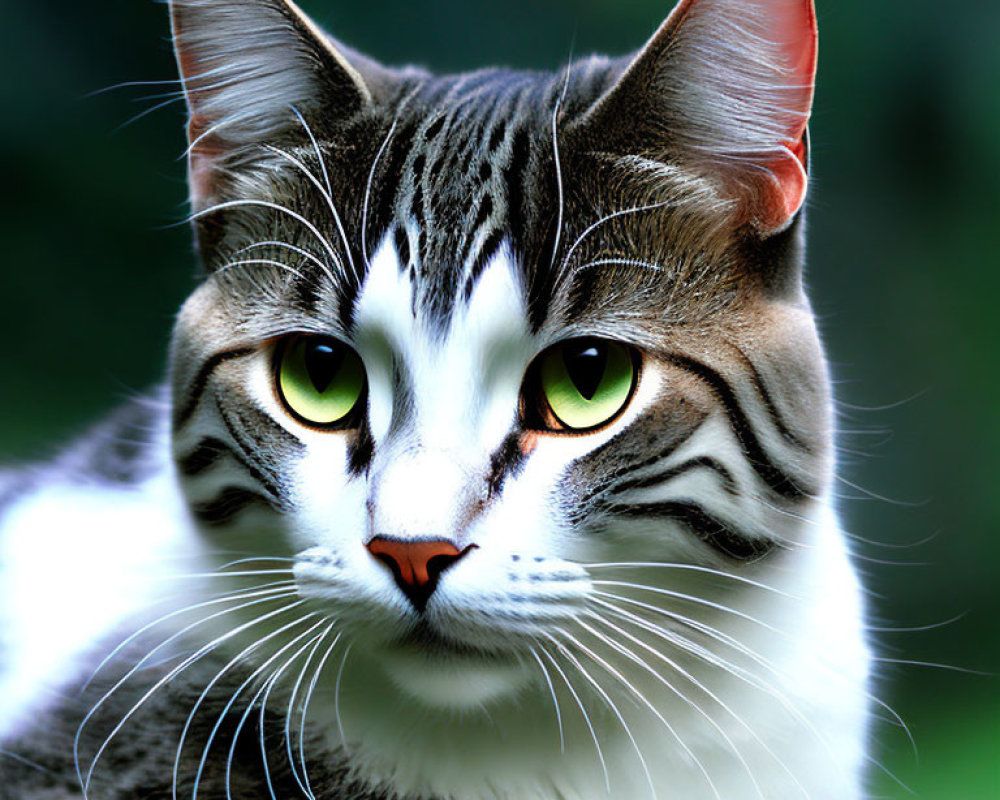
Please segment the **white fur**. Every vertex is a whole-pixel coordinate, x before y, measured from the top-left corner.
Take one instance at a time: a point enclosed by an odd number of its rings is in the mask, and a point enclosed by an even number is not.
[[[57,700],[65,680],[78,678],[80,660],[98,643],[137,613],[147,613],[156,603],[180,591],[188,603],[196,586],[171,584],[169,574],[201,570],[200,554],[202,546],[187,522],[172,475],[164,474],[129,492],[108,487],[66,484],[53,475],[53,481],[15,503],[6,516],[0,536],[0,633],[4,657],[0,667],[0,738],[13,732],[33,715]]]

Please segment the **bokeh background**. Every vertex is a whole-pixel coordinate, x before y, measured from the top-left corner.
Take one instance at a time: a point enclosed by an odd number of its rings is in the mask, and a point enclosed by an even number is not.
[[[843,509],[871,595],[874,625],[918,630],[876,633],[882,678],[874,691],[905,720],[917,745],[891,721],[878,725],[871,782],[877,797],[935,800],[1000,799],[1000,677],[1000,656],[1000,387],[997,322],[1000,293],[1000,3],[995,0],[817,0],[821,27],[821,76],[814,120],[809,281],[842,401]],[[193,284],[194,262],[184,217],[183,112],[176,101],[123,125],[157,105],[170,85],[92,92],[123,82],[173,79],[165,6],[152,0],[2,0],[0,92],[0,367],[0,461],[27,460],[48,455],[111,405],[158,380],[174,312]],[[625,53],[641,45],[670,9],[671,0],[302,0],[301,4],[339,38],[389,63],[417,62],[443,71],[498,63],[556,69],[573,53]]]

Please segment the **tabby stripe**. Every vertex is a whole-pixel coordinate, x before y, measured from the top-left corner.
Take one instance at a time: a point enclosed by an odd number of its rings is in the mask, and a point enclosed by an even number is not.
[[[624,477],[654,465],[670,457],[696,433],[704,422],[707,416],[696,423],[682,430],[673,430],[674,435],[667,447],[653,455],[641,461],[611,471],[605,474],[589,493],[582,498],[581,503],[587,503],[602,494]],[[615,446],[617,437],[607,444],[605,448]]]
[[[464,288],[464,299],[467,303],[472,297],[476,285],[482,276],[485,269],[492,258],[499,250],[504,238],[504,232],[500,229],[494,229],[484,242],[477,256]]]
[[[665,360],[694,375],[709,386],[725,408],[732,428],[751,466],[761,479],[776,493],[790,500],[803,500],[811,494],[803,490],[771,460],[754,432],[753,427],[726,379],[708,365],[686,356],[668,355]]]
[[[492,499],[498,496],[508,478],[516,476],[527,461],[521,446],[521,440],[524,433],[520,428],[515,428],[503,441],[496,451],[491,455],[489,475],[487,479],[488,499]]]
[[[348,446],[348,470],[351,475],[356,478],[368,473],[374,453],[375,443],[370,430],[368,415],[365,413],[355,436]]]
[[[200,522],[213,527],[220,527],[228,524],[239,514],[251,506],[261,507],[273,512],[277,511],[273,503],[263,495],[240,487],[233,486],[222,490],[216,497],[209,501],[192,504],[192,510],[195,516]]]
[[[708,469],[718,474],[722,480],[725,490],[732,495],[738,495],[736,480],[730,471],[721,462],[711,457],[706,456],[692,459],[663,472],[622,482],[609,489],[607,493],[611,495],[616,495],[632,490],[646,488],[662,484],[688,473],[700,469]]]
[[[756,539],[745,534],[711,514],[694,502],[673,501],[669,502],[623,506],[605,504],[603,510],[620,516],[648,518],[653,517],[665,517],[682,523],[688,527],[704,542],[723,554],[740,561],[747,561],[763,558],[777,547],[773,541]]]
[[[215,371],[222,365],[230,361],[248,356],[256,352],[256,348],[240,348],[217,353],[206,361],[191,383],[188,392],[188,400],[174,414],[174,427],[179,428],[187,423],[196,410],[210,378]]]
[[[206,437],[187,455],[178,459],[178,468],[182,475],[192,478],[197,476],[214,466],[222,457],[228,456],[250,472],[252,468],[230,444],[216,437]]]
[[[759,371],[754,363],[741,348],[732,342],[728,342],[731,348],[735,350],[751,374],[755,388],[765,405],[770,416],[782,437],[792,445],[808,453],[813,452],[813,447],[808,443],[802,440],[787,424],[777,407]]]
[[[280,481],[273,475],[266,475],[262,472],[263,466],[253,460],[252,454],[254,449],[252,445],[245,440],[230,418],[228,412],[221,404],[217,403],[218,409],[224,426],[244,458],[242,464],[253,478],[258,481],[267,492],[276,500],[283,495],[279,486]]]

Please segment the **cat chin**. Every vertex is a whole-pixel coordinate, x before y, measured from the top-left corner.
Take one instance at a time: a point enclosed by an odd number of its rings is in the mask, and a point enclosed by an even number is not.
[[[523,664],[513,658],[490,657],[465,654],[436,654],[398,650],[383,656],[381,664],[392,684],[404,695],[431,709],[451,711],[464,711],[482,708],[495,702],[515,696],[530,682],[530,674]]]

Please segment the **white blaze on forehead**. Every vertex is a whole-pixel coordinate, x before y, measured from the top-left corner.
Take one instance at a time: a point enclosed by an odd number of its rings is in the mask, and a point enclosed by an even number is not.
[[[467,304],[460,301],[443,336],[413,305],[413,289],[408,270],[401,267],[391,236],[386,236],[377,250],[357,303],[355,316],[358,346],[369,372],[372,434],[377,443],[385,437],[393,420],[393,358],[402,374],[418,436],[425,445],[439,449],[472,452],[495,448],[509,430],[517,412],[518,398],[524,372],[535,350],[527,325],[525,305],[514,260],[508,247],[501,247],[487,264]]]

